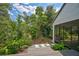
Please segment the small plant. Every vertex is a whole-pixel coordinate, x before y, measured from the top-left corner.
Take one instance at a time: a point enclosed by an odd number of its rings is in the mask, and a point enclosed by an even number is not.
[[[0,55],[4,55],[13,54],[17,53],[22,50],[29,47],[31,45],[32,41],[31,39],[16,39],[14,40],[10,40],[5,42],[5,45],[1,46],[0,49]]]
[[[78,46],[74,48],[75,50],[79,51],[79,46]]]
[[[56,43],[56,44],[51,46],[52,49],[57,50],[61,50],[65,49],[65,48],[63,43]]]
[[[8,54],[13,54],[17,53],[20,49],[20,48],[19,44],[15,43],[7,46],[8,52]]]
[[[3,54],[5,55],[5,48],[0,48],[0,55],[4,55]]]

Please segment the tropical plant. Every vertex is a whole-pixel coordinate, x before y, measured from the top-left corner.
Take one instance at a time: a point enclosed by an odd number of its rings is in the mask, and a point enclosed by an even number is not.
[[[51,46],[52,49],[57,50],[64,50],[65,48],[64,44],[62,43],[56,43],[56,44]]]

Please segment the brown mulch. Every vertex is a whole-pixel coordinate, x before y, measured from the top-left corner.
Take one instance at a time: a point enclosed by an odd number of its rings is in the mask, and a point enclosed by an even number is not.
[[[16,53],[20,54],[18,53],[22,53],[26,51],[27,53],[27,48],[23,48],[25,49],[21,49]]]
[[[32,44],[42,44],[47,43],[51,43],[51,39],[43,38],[39,38],[37,39],[33,39]]]

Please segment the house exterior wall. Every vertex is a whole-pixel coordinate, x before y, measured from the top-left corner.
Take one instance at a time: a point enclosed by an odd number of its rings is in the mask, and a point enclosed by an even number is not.
[[[61,11],[58,16],[54,22],[54,25],[57,25],[68,22],[78,19],[79,19],[79,3],[69,3],[65,4],[65,5]]]

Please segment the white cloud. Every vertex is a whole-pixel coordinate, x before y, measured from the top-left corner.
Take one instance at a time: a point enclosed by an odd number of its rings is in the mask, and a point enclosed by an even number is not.
[[[30,12],[34,14],[35,12],[35,10],[37,6],[29,6],[30,10]]]
[[[30,12],[31,13],[35,13],[35,10],[37,6],[33,6],[29,5],[29,6],[17,4],[13,4],[14,7],[16,7],[16,9],[22,13],[24,12],[29,13]]]
[[[12,5],[19,11],[22,12],[26,11],[24,12],[28,12],[29,11],[22,6],[24,5],[17,4]]]

